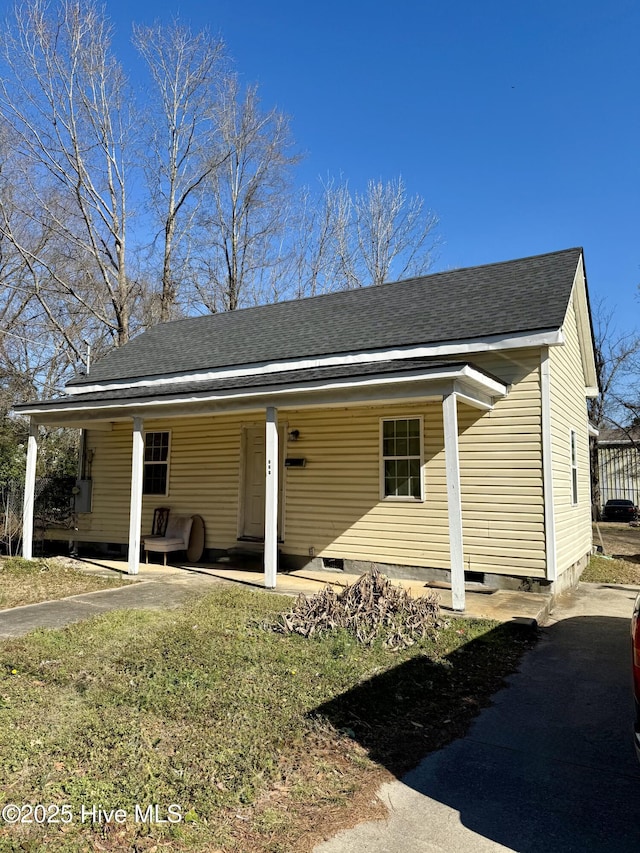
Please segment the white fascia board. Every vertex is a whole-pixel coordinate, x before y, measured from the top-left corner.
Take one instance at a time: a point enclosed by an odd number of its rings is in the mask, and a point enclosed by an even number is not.
[[[121,381],[67,386],[64,390],[70,395],[80,395],[95,392],[170,385],[176,383],[207,381],[315,368],[380,362],[414,358],[432,358],[520,348],[563,345],[564,338],[561,330],[552,329],[534,333],[520,333],[508,336],[490,336],[480,339],[450,342],[438,345],[428,345],[358,352],[336,355],[253,364],[248,366],[198,371],[177,375],[147,376],[133,381],[125,379]]]
[[[583,258],[581,254],[574,278],[572,293],[577,327],[586,388],[585,393],[587,397],[595,397],[599,394],[597,373],[593,343],[592,325],[589,308]]]
[[[390,389],[384,394],[362,391],[330,392],[301,395],[295,398],[255,397],[232,401],[198,401],[188,406],[181,405],[150,408],[145,408],[142,412],[146,420],[163,420],[204,416],[239,415],[260,419],[268,406],[274,406],[280,410],[291,409],[319,410],[342,409],[394,404],[403,405],[410,405],[414,403],[440,402],[445,394],[451,392],[451,382],[434,386],[433,394],[430,387],[429,393],[421,394],[410,388],[403,393]],[[92,417],[103,419],[108,416],[113,422],[130,422],[136,409],[118,409],[105,413],[86,413],[85,418],[85,429],[91,429]],[[65,428],[67,424],[64,414],[57,414],[47,419],[41,418],[41,425],[47,427]]]
[[[460,372],[460,378],[463,379],[482,390],[483,393],[501,397],[506,395],[508,391],[508,386],[504,383],[485,374],[469,365],[465,365]]]
[[[257,398],[291,398],[290,405],[298,404],[299,398],[320,392],[334,392],[369,389],[376,399],[384,397],[385,389],[391,387],[393,396],[397,396],[399,385],[406,390],[411,383],[417,386],[412,396],[427,396],[431,387],[443,382],[451,383],[460,378],[489,397],[505,396],[508,387],[464,364],[462,368],[454,366],[428,371],[403,372],[374,377],[317,381],[273,388],[260,387],[225,391],[193,393],[187,396],[166,398],[162,397],[133,398],[129,400],[84,401],[80,398],[74,397],[55,406],[35,404],[31,409],[21,411],[22,414],[39,414],[44,416],[88,412],[99,412],[107,414],[111,410],[145,410],[153,407],[158,408],[195,405],[205,403],[227,403],[231,409],[233,404]]]

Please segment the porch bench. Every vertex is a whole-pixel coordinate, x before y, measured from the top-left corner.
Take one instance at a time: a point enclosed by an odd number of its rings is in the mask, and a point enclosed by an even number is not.
[[[193,516],[170,515],[164,535],[144,536],[143,541],[146,563],[149,562],[149,551],[160,553],[164,554],[164,565],[167,565],[167,553],[188,550],[193,520]]]

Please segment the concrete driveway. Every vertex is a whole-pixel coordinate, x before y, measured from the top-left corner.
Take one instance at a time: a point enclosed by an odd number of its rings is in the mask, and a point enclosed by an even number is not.
[[[629,620],[637,588],[583,584],[560,600],[537,645],[524,659],[521,669],[475,722],[468,735],[429,757],[403,779],[384,786],[379,794],[390,809],[388,821],[363,824],[316,847],[314,853],[409,853],[479,853],[508,850],[535,853],[636,853],[640,850],[640,769],[631,743],[632,707],[630,680]]]

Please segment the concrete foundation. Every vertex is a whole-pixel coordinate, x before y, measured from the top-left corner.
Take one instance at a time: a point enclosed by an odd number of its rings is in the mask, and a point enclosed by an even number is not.
[[[321,571],[360,575],[375,567],[392,580],[415,580],[426,584],[443,585],[450,585],[450,572],[443,569],[390,564],[359,560],[315,557],[311,558],[300,555],[282,555],[282,570],[287,571],[303,570],[313,572]],[[499,590],[526,592],[555,596],[575,587],[588,563],[589,554],[585,554],[582,558],[561,574],[555,582],[533,577],[525,577],[484,572],[465,572],[465,585],[468,590],[484,591],[489,592]]]

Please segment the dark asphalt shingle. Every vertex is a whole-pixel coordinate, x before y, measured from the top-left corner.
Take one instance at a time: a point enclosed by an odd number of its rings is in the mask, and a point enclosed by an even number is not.
[[[90,376],[79,376],[69,384],[80,385],[163,375],[178,375],[200,370],[420,344],[431,344],[561,328],[582,249],[575,248],[539,256],[451,271],[388,284],[167,323],[149,330],[92,366]]]
[[[67,395],[62,398],[48,400],[38,404],[40,409],[57,408],[61,403],[72,408],[78,405],[120,402],[124,404],[147,399],[180,399],[186,396],[205,395],[218,392],[261,390],[276,391],[280,388],[293,385],[305,385],[311,382],[324,382],[333,380],[366,378],[372,376],[433,371],[443,368],[461,368],[468,364],[483,375],[502,383],[498,378],[465,361],[422,358],[375,362],[361,364],[337,365],[228,378],[191,382],[181,382],[159,385],[124,388],[117,391],[99,391],[78,395]],[[26,403],[16,407],[17,411],[32,406]]]

